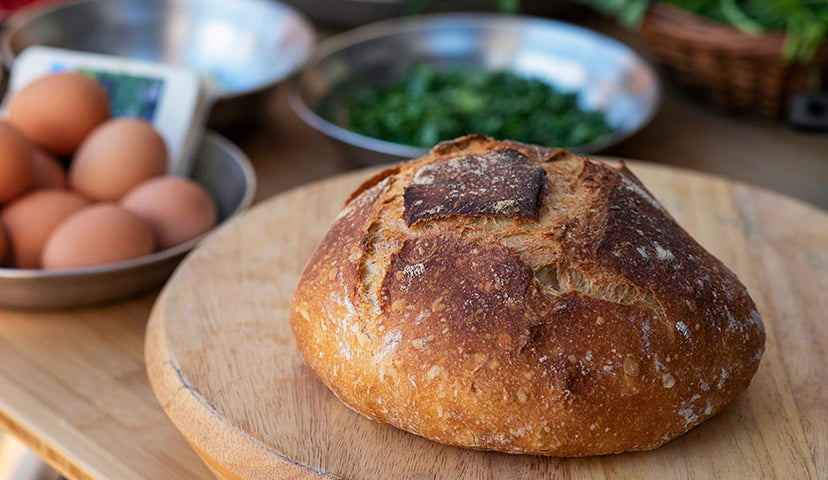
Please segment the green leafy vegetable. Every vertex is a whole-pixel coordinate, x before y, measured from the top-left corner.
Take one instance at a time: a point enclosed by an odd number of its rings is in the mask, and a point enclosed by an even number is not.
[[[790,60],[807,61],[813,57],[817,50],[828,38],[828,0],[662,0],[688,11],[735,27],[749,34],[759,34],[771,31],[786,32],[785,56]],[[626,25],[636,25],[641,21],[648,7],[654,0],[578,0],[617,18]]]
[[[427,8],[433,4],[444,3],[450,3],[450,0],[405,0],[407,12],[414,14],[424,12]],[[491,0],[495,7],[502,12],[515,13],[520,12],[521,0]]]
[[[402,80],[386,87],[374,86],[359,86],[343,93],[349,128],[364,135],[398,143],[429,148],[440,141],[474,133],[543,145],[572,148],[605,138],[612,133],[602,112],[580,110],[575,93],[559,93],[546,83],[507,72],[483,72],[478,70],[460,69],[438,72],[427,66],[420,66],[409,71]]]

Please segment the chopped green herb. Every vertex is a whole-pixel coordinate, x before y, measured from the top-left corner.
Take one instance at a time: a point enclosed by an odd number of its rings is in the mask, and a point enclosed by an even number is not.
[[[573,148],[605,138],[613,133],[601,111],[584,111],[579,107],[576,93],[561,93],[540,80],[527,78],[508,72],[486,72],[469,69],[456,69],[438,72],[427,66],[420,66],[411,70],[399,81],[388,86],[359,86],[345,92],[344,103],[348,128],[364,135],[398,143],[428,148],[441,141],[472,133],[542,145]]]

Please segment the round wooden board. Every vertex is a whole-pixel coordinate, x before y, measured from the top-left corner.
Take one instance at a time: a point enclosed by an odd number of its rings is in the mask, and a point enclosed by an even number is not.
[[[577,459],[548,458],[473,451],[443,446],[362,417],[339,402],[304,365],[296,349],[287,318],[287,308],[301,269],[351,191],[373,172],[363,171],[300,188],[266,201],[214,234],[182,264],[157,300],[147,329],[146,358],[150,380],[164,410],[206,463],[221,479],[340,478],[350,479],[707,478],[826,478],[828,474],[826,391],[826,314],[828,307],[828,214],[780,195],[705,175],[634,162],[630,167],[690,233],[738,274],[753,296],[765,320],[768,336],[766,354],[750,388],[716,417],[669,444],[652,452]]]

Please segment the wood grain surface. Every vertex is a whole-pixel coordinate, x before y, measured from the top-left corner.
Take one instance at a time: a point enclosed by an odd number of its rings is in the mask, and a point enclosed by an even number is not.
[[[751,292],[765,321],[768,336],[766,353],[750,388],[714,418],[660,449],[650,452],[578,459],[563,459],[469,451],[441,445],[366,419],[341,404],[305,367],[295,347],[287,319],[288,302],[304,263],[334,218],[348,193],[371,172],[359,172],[297,189],[264,202],[208,239],[176,272],[154,306],[147,331],[145,356],[150,380],[164,410],[213,472],[222,479],[337,478],[353,479],[692,478],[777,478],[824,479],[828,474],[828,398],[826,376],[826,315],[828,304],[828,214],[783,196],[710,176],[634,162],[630,167],[692,235],[736,272]]]
[[[143,359],[143,342],[147,314],[155,298],[155,293],[129,301],[102,307],[79,310],[48,312],[0,311],[0,428],[15,436],[64,475],[73,480],[209,479],[211,475],[163,414],[148,384]]]

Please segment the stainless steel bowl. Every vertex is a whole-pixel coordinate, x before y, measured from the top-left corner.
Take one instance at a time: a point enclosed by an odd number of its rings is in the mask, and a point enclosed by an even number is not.
[[[303,16],[291,8],[274,0],[78,0],[33,5],[17,12],[8,21],[0,42],[3,61],[8,67],[21,51],[30,45],[41,45],[120,56],[187,67],[203,75],[207,82],[208,92],[217,102],[211,116],[211,124],[229,126],[236,122],[246,120],[263,105],[262,98],[272,87],[298,69],[309,58],[314,42],[313,29]]]
[[[162,283],[172,272],[180,260],[200,241],[201,237],[169,249],[136,259],[102,266],[62,270],[41,270],[0,268],[0,306],[24,309],[50,309],[79,307],[115,301],[150,289]],[[247,158],[236,146],[217,134],[208,132],[196,160],[192,177],[209,191],[218,206],[219,223],[223,222],[247,208],[252,202],[255,191],[255,175]]]
[[[628,137],[646,125],[655,114],[660,100],[660,83],[652,67],[630,48],[615,40],[584,28],[557,21],[525,17],[479,13],[475,14],[447,14],[388,20],[352,30],[323,42],[295,81],[290,97],[290,104],[299,117],[314,128],[339,142],[354,160],[363,164],[374,164],[416,157],[425,153],[425,149],[384,141],[355,133],[333,119],[343,118],[344,106],[328,99],[340,85],[350,82],[388,83],[400,78],[412,65],[427,64],[439,69],[461,66],[492,70],[506,70],[538,78],[563,91],[577,91],[581,107],[603,110],[615,134],[603,140],[573,149],[585,153],[600,151]],[[334,112],[325,119],[318,110],[324,100]]]
[[[337,27],[350,28],[390,18],[401,16],[407,13],[406,4],[409,0],[282,0],[305,14],[315,22]],[[427,11],[445,11],[492,10],[496,8],[495,2],[491,0],[444,0],[428,5]],[[535,15],[546,15],[559,14],[573,6],[570,2],[558,0],[521,0],[521,11]]]

